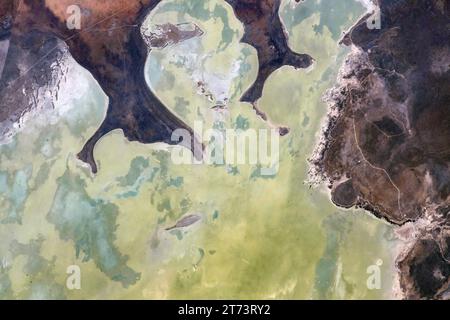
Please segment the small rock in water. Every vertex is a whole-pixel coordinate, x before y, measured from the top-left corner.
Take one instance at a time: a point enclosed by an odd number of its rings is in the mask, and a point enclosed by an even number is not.
[[[170,23],[159,25],[154,25],[153,30],[147,29],[144,30],[143,37],[147,44],[151,48],[164,48],[168,46],[176,44],[189,39],[203,35],[204,32],[196,25],[192,23],[184,23],[175,25]]]
[[[195,223],[201,219],[201,216],[193,214],[194,215],[188,215],[180,219],[174,226],[165,229],[168,230],[166,231],[178,228],[181,228],[189,226]]]

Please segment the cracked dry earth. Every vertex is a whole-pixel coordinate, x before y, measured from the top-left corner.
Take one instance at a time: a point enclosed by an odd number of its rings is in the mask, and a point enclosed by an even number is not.
[[[450,110],[450,3],[444,0],[398,1],[377,0],[381,15],[381,29],[371,29],[367,27],[368,14],[346,33],[341,42],[352,49],[341,70],[338,85],[325,96],[331,108],[327,125],[313,162],[318,175],[328,181],[334,204],[348,208],[354,206],[365,208],[376,216],[396,225],[403,226],[400,230],[407,239],[407,244],[397,261],[401,291],[405,298],[450,298]]]

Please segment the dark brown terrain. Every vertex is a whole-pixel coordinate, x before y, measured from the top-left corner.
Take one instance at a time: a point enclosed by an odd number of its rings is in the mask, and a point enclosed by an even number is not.
[[[155,32],[143,37],[140,27],[147,16],[161,0],[149,0],[115,1],[99,0],[81,1],[79,4],[82,10],[81,30],[69,30],[66,24],[68,16],[66,7],[79,2],[67,0],[6,0],[1,3],[0,12],[1,25],[0,40],[7,39],[10,46],[4,73],[0,80],[0,92],[3,97],[0,103],[0,124],[9,124],[17,122],[31,107],[28,98],[36,86],[42,86],[49,81],[48,76],[52,63],[60,58],[65,46],[76,61],[90,72],[98,82],[109,99],[108,111],[104,121],[95,133],[86,143],[78,157],[90,165],[94,174],[97,170],[93,152],[95,144],[106,134],[115,129],[121,129],[129,140],[145,143],[164,142],[171,144],[179,143],[170,139],[174,129],[183,128],[193,133],[191,129],[169,111],[153,93],[145,82],[144,67],[150,47],[161,47],[203,33],[197,27],[193,30],[181,30],[170,24],[160,27],[165,36],[157,36]],[[296,54],[289,49],[286,35],[279,17],[280,0],[226,0],[233,8],[239,20],[244,24],[245,34],[242,41],[252,45],[257,50],[259,61],[259,69],[256,81],[240,100],[254,103],[261,97],[265,81],[272,72],[284,65],[305,68],[311,65],[313,59],[305,54]],[[194,151],[202,149],[191,147],[201,143],[194,140],[180,143]],[[28,88],[26,95],[16,95],[20,88]],[[280,128],[280,134],[287,134],[287,128]],[[202,156],[196,153],[197,158]]]
[[[449,298],[450,268],[450,104],[450,6],[448,0],[377,0],[381,13],[381,29],[368,29],[365,16],[343,37],[342,43],[353,48],[341,72],[338,86],[328,94],[331,111],[323,142],[314,161],[316,173],[329,182],[334,203],[343,207],[359,206],[396,225],[413,224],[414,230],[407,248],[399,258],[400,284],[406,298]],[[31,107],[29,100],[35,90],[51,81],[53,64],[68,50],[72,57],[92,74],[109,98],[107,114],[101,126],[87,142],[78,156],[96,172],[97,168],[94,158],[94,146],[99,139],[112,130],[121,128],[129,141],[179,143],[171,140],[172,131],[179,128],[191,129],[168,110],[148,87],[144,75],[144,65],[151,47],[161,47],[201,34],[198,30],[182,30],[173,25],[162,26],[163,36],[152,34],[143,37],[141,24],[161,0],[90,0],[78,1],[82,11],[82,30],[69,30],[66,25],[67,7],[78,2],[67,0],[1,0],[0,6],[0,136],[4,124],[17,123]],[[310,66],[313,61],[309,55],[292,52],[278,14],[281,0],[224,0],[232,6],[237,17],[244,25],[245,32],[242,41],[254,47],[258,53],[259,67],[257,79],[240,100],[254,104],[262,95],[264,84],[270,74],[285,64],[301,69]],[[196,150],[197,141],[184,141],[184,145]]]
[[[244,24],[244,35],[241,41],[254,47],[257,51],[259,66],[257,78],[253,84],[244,94],[241,98],[241,101],[254,104],[262,95],[265,82],[270,75],[276,70],[285,65],[292,66],[296,68],[308,68],[313,62],[313,58],[306,54],[298,54],[294,52],[289,48],[287,36],[279,16],[279,12],[281,0],[225,0],[233,7],[236,17]]]
[[[0,91],[3,97],[0,103],[0,122],[11,120],[16,122],[29,107],[24,99],[18,100],[16,91],[23,86],[31,69],[35,76],[44,76],[62,45],[57,42],[63,41],[74,59],[94,76],[109,99],[108,111],[105,120],[97,131],[86,143],[83,149],[78,155],[80,159],[90,165],[94,174],[97,170],[93,152],[96,142],[107,133],[115,129],[122,129],[126,137],[131,141],[138,141],[144,143],[163,142],[174,144],[179,142],[170,140],[174,129],[183,128],[193,133],[190,128],[170,112],[152,92],[146,83],[144,75],[144,68],[149,49],[142,37],[140,27],[149,13],[161,0],[109,1],[105,0],[79,1],[82,11],[81,30],[69,30],[66,24],[68,6],[78,2],[67,0],[7,0],[2,2],[1,20],[4,27],[1,36],[10,40],[10,48],[0,86]],[[197,141],[187,141],[182,143],[191,149]],[[18,68],[24,61],[30,68]]]
[[[368,29],[366,22],[367,16],[363,17],[342,39],[342,43],[353,48],[342,69],[338,85],[328,93],[327,99],[331,107],[328,125],[314,161],[319,174],[329,182],[333,200],[338,206],[347,207],[356,206],[366,208],[375,215],[397,225],[402,225],[408,222],[414,223],[415,233],[410,235],[408,247],[398,261],[401,287],[406,298],[449,298],[450,268],[450,55],[450,2],[443,0],[398,0],[394,1],[378,0],[381,11],[381,29]]]

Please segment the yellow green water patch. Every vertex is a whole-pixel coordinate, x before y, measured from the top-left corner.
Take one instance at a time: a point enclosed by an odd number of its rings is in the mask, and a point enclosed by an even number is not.
[[[258,106],[268,113],[273,122],[288,125],[292,131],[280,140],[279,170],[272,176],[261,176],[257,165],[175,165],[171,158],[173,147],[162,144],[147,145],[127,141],[120,130],[109,133],[96,146],[94,151],[99,170],[95,176],[75,156],[104,117],[106,98],[91,77],[83,75],[91,89],[76,99],[68,101],[75,107],[58,122],[48,126],[35,126],[17,135],[13,142],[0,148],[0,188],[8,197],[8,207],[0,205],[1,216],[9,214],[9,202],[19,201],[21,222],[0,223],[0,259],[0,294],[2,298],[138,298],[153,299],[170,298],[301,299],[384,298],[390,294],[394,275],[391,249],[394,244],[391,227],[360,211],[341,210],[331,205],[328,194],[307,185],[308,159],[316,142],[316,135],[326,111],[320,96],[332,85],[345,51],[337,46],[337,37],[363,10],[357,2],[345,0],[337,16],[330,15],[332,1],[305,1],[294,7],[285,0],[281,14],[290,36],[290,44],[293,49],[313,56],[316,62],[312,70],[295,70],[285,66],[270,77]],[[239,42],[244,30],[225,1],[171,0],[160,4],[148,23],[194,22],[207,32],[202,36],[152,53],[147,63],[147,79],[155,93],[172,110],[190,125],[201,119],[204,129],[214,127],[247,130],[268,128],[247,103],[239,103],[239,98],[256,76],[257,57],[254,49]],[[67,267],[77,265],[81,272],[81,290],[66,287]],[[380,261],[381,288],[369,288],[367,269]],[[167,230],[189,214],[200,218],[188,226]],[[27,180],[21,178],[16,189],[14,181],[18,171],[31,167]],[[199,90],[197,79],[207,80],[204,87],[213,93],[213,100]],[[219,111],[213,107],[219,103],[226,106]]]

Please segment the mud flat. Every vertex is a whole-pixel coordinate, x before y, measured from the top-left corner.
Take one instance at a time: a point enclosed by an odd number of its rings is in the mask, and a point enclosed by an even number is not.
[[[415,226],[414,241],[406,246],[397,259],[400,287],[404,298],[448,298],[450,279],[450,174],[449,166],[450,158],[450,116],[447,109],[450,104],[450,54],[448,20],[450,13],[449,3],[445,1],[431,0],[417,2],[376,0],[380,10],[380,28],[368,28],[367,20],[371,14],[362,17],[344,36],[340,43],[352,48],[341,69],[336,86],[329,91],[325,98],[330,108],[328,119],[318,146],[312,159],[313,167],[311,171],[314,179],[325,181],[331,190],[332,198],[335,204],[345,207],[354,206],[364,208],[380,218],[399,226],[409,223]]]

